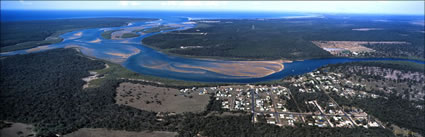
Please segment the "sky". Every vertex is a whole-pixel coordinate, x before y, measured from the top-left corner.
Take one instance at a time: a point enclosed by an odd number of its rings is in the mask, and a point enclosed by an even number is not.
[[[425,1],[27,1],[21,0],[19,1],[1,1],[1,9],[4,10],[18,9],[33,10],[33,9],[40,10],[175,10],[184,11],[191,10],[214,11],[263,11],[286,12],[304,12],[327,13],[357,13],[380,14],[407,14],[424,15],[424,9]]]

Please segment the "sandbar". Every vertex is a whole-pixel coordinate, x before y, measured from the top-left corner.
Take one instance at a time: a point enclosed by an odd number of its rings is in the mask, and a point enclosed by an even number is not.
[[[281,71],[285,68],[284,67],[283,63],[289,61],[278,60],[274,60],[276,61],[238,61],[220,62],[216,62],[212,63],[208,66],[197,66],[193,65],[183,64],[176,65],[177,67],[186,68],[200,69],[209,71],[221,74],[230,76],[247,77],[251,77],[255,78],[260,77],[264,77]]]
[[[40,46],[33,48],[25,50],[27,53],[35,52],[38,51],[47,49],[50,48],[46,45],[47,46]]]

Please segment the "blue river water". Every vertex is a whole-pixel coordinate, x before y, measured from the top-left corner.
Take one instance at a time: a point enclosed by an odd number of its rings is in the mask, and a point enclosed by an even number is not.
[[[15,17],[6,13],[6,17],[9,17],[7,21],[13,21],[37,19],[79,18],[98,17],[125,17],[129,16],[134,17],[141,17],[160,18],[160,20],[147,22],[134,22],[122,27],[104,28],[98,28],[74,31],[60,35],[65,40],[60,43],[45,46],[41,46],[31,49],[2,53],[2,56],[40,52],[51,49],[72,47],[77,48],[84,54],[93,57],[106,60],[120,64],[126,68],[138,73],[155,76],[175,79],[204,82],[220,82],[243,83],[250,83],[281,79],[287,76],[303,74],[314,70],[325,65],[350,62],[363,61],[378,61],[383,60],[404,61],[425,64],[423,61],[410,60],[406,59],[376,58],[337,58],[313,59],[301,61],[285,62],[278,62],[274,61],[268,62],[233,61],[209,59],[198,59],[182,57],[165,54],[142,44],[141,39],[161,33],[171,31],[188,29],[196,26],[189,18],[207,18],[211,19],[220,18],[233,18],[242,19],[247,18],[251,19],[262,18],[276,18],[292,16],[310,16],[303,14],[279,14],[275,13],[265,14],[257,14],[235,13],[230,14],[218,13],[206,13],[180,12],[174,13],[146,11],[142,12],[126,12],[122,13],[96,12],[88,14],[63,12],[48,16],[42,11],[36,14],[32,13],[31,14],[21,11],[7,11],[14,13]],[[105,39],[101,37],[101,33],[108,30],[120,30],[124,32],[130,32],[136,30],[143,30],[162,25],[171,26],[176,28],[176,29],[152,33],[143,33],[139,32],[140,37],[129,38]],[[2,12],[2,20],[4,16]]]

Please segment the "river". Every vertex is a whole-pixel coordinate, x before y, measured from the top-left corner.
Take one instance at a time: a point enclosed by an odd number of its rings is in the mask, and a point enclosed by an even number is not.
[[[12,52],[1,53],[2,56],[33,53],[58,48],[78,48],[84,54],[93,57],[106,60],[120,64],[126,68],[138,73],[143,74],[175,79],[204,82],[221,82],[244,83],[260,82],[272,80],[281,79],[287,76],[303,74],[314,70],[320,67],[330,64],[342,63],[360,61],[374,61],[385,60],[404,61],[425,64],[423,61],[410,60],[406,59],[376,58],[340,58],[314,59],[299,61],[274,60],[270,61],[237,61],[210,59],[199,59],[168,55],[142,44],[141,39],[163,32],[146,33],[140,33],[140,37],[129,38],[105,39],[100,36],[102,32],[110,30],[120,30],[124,32],[130,32],[134,30],[147,29],[163,25],[176,27],[176,29],[162,31],[164,32],[188,29],[197,26],[191,22],[188,17],[173,16],[166,18],[161,18],[161,20],[146,22],[134,22],[122,27],[104,28],[89,29],[70,32],[60,36],[65,39],[63,42],[46,46],[41,46],[31,49],[14,51]]]

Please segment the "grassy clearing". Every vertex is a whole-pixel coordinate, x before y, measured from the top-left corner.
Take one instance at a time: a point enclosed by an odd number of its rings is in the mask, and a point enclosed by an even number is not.
[[[13,123],[5,122],[5,123],[10,125],[10,126],[0,129],[0,137],[21,137],[34,136],[35,134],[35,132],[33,130],[34,127],[32,125],[20,123]]]
[[[192,93],[189,95],[182,95],[178,89],[172,88],[160,87],[140,84],[126,83],[121,83],[117,89],[117,93],[115,99],[117,104],[125,105],[139,109],[144,110],[158,112],[173,112],[177,113],[192,112],[200,112],[204,111],[209,101],[209,95],[199,95],[196,93]]]

